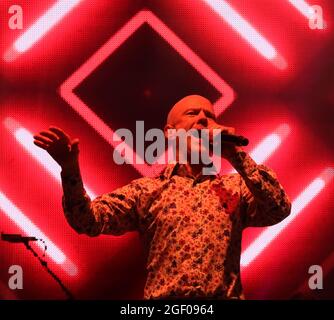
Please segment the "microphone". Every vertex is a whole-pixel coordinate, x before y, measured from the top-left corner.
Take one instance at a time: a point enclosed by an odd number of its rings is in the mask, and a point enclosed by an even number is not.
[[[239,135],[234,135],[221,133],[221,141],[224,142],[228,142],[233,143],[238,146],[246,146],[249,144],[249,140],[243,136]]]
[[[229,134],[221,132],[220,133],[221,141],[222,143],[227,142],[232,143],[238,146],[246,146],[249,144],[249,140],[245,137],[240,135]],[[202,128],[204,129],[195,129],[202,138],[208,139],[208,136],[203,136],[201,131],[203,130],[207,130],[207,128]],[[213,142],[210,137],[209,140],[210,145],[212,145]]]
[[[9,234],[1,233],[1,240],[13,243],[26,243],[30,241],[38,241],[38,239],[34,237],[24,237],[19,234]]]

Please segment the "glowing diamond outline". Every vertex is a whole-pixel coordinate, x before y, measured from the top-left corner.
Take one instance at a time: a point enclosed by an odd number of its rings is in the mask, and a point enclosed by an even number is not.
[[[175,50],[218,91],[223,95],[213,104],[216,116],[218,116],[234,101],[235,95],[233,89],[191,49],[166,25],[149,10],[141,10],[136,14],[122,27],[113,35],[92,55],[73,73],[63,82],[59,88],[59,92],[61,96],[80,116],[108,142],[111,146],[115,148],[119,142],[114,139],[114,131],[79,98],[73,91],[73,90],[116,50],[134,33],[144,24],[146,23],[156,32]],[[160,165],[154,165],[130,163],[142,176],[154,176],[162,169]],[[135,158],[136,153],[132,150]],[[161,157],[166,157],[164,153]]]

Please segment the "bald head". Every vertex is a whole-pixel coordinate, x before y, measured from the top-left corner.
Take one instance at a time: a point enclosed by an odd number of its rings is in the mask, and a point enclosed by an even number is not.
[[[185,97],[180,100],[173,106],[168,114],[167,121],[167,125],[171,125],[174,126],[186,111],[189,109],[195,108],[195,109],[199,108],[203,108],[207,110],[212,112],[214,114],[213,106],[209,100],[199,95],[190,95]]]

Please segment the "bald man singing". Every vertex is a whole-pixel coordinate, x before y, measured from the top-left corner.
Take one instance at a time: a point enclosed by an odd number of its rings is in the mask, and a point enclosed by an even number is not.
[[[83,186],[78,160],[79,150],[79,139],[72,140],[62,129],[51,127],[34,136],[36,145],[46,150],[62,168],[61,175],[64,194],[62,204],[66,219],[76,232],[94,237],[102,234],[121,235],[129,231],[138,231],[148,253],[146,266],[147,270],[147,278],[144,290],[144,299],[244,299],[240,275],[241,238],[243,229],[250,226],[269,226],[278,223],[290,214],[292,204],[274,172],[266,166],[257,164],[242,148],[230,143],[222,143],[221,156],[233,166],[237,173],[226,175],[203,175],[203,163],[192,164],[190,160],[184,163],[176,161],[167,165],[160,175],[154,178],[145,177],[137,179],[122,187],[93,199],[89,198]],[[220,129],[227,134],[235,134],[234,128],[223,126],[217,123],[211,102],[202,96],[192,95],[179,100],[170,110],[164,130],[167,136],[168,129],[210,129]],[[201,144],[187,143],[187,150],[193,148],[201,148]]]

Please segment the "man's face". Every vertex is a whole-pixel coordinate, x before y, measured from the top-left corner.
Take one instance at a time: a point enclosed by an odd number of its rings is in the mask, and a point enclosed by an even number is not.
[[[167,123],[165,130],[165,134],[167,129],[183,129],[187,131],[193,129],[197,129],[197,130],[209,128],[216,123],[216,118],[214,112],[213,107],[210,101],[203,97],[196,95],[192,95],[184,98],[174,105],[170,112],[168,116]],[[191,151],[194,152],[200,152],[202,148],[201,140],[193,138],[188,138],[187,149],[187,154],[189,155]]]
[[[187,131],[191,129],[202,129],[207,128],[211,124],[216,123],[216,118],[214,112],[213,107],[210,101],[201,96],[193,95],[184,98],[177,103],[172,109],[168,117],[168,121],[167,125],[171,125],[174,129],[184,129]]]

